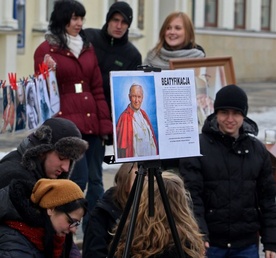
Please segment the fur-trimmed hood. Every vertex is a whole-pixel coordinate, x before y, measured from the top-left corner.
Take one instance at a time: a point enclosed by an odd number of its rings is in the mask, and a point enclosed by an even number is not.
[[[68,128],[68,120],[63,124],[57,124],[61,127],[56,128],[56,124],[52,123],[57,121],[53,117],[50,122],[46,123],[41,126],[34,132],[21,142],[18,149],[22,156],[22,164],[26,169],[31,170],[35,170],[39,169],[39,164],[41,164],[43,156],[48,152],[53,150],[57,151],[60,156],[71,160],[70,172],[71,172],[76,161],[80,159],[88,148],[88,143],[80,138],[82,136],[76,128]],[[71,173],[62,173],[60,178],[64,178],[68,177]],[[45,177],[45,174],[40,176]],[[59,119],[58,122],[63,121]]]

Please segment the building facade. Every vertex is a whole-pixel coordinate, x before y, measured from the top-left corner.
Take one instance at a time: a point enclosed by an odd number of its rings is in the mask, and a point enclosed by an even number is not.
[[[276,0],[169,0],[126,0],[132,6],[134,13],[133,22],[131,26],[130,35],[132,41],[140,51],[144,59],[149,49],[157,43],[159,30],[165,18],[170,12],[179,10],[188,13],[194,22],[197,43],[204,47],[207,57],[216,57],[231,56],[233,59],[236,81],[276,81],[276,76],[274,64],[274,54],[276,50]],[[47,29],[49,17],[55,0],[1,0],[0,17],[0,80],[7,80],[9,72],[16,73],[18,78],[33,75],[33,54],[36,48],[44,39],[44,34]],[[86,8],[85,27],[101,28],[105,21],[105,16],[110,6],[115,0],[80,0]]]

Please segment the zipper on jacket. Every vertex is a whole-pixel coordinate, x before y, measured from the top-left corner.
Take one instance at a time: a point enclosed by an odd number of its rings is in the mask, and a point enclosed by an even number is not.
[[[114,42],[114,38],[112,36],[111,41],[111,46],[113,46]]]

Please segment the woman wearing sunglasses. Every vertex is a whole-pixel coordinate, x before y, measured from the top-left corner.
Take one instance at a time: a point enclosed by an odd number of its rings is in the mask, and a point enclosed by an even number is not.
[[[1,221],[0,226],[0,257],[9,257],[40,258],[44,257],[51,258],[58,258],[65,257],[71,258],[75,257],[72,248],[72,236],[76,231],[82,218],[86,214],[87,201],[85,200],[83,192],[78,185],[68,179],[41,179],[34,185],[27,181],[15,180],[7,187],[0,190],[0,217]]]

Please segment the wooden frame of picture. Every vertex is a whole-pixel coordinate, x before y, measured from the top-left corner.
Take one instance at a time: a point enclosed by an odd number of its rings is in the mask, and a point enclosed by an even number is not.
[[[182,58],[172,59],[169,61],[170,65],[170,69],[174,70],[177,69],[193,69],[195,73],[195,82],[197,97],[198,121],[199,128],[199,132],[201,132],[202,127],[207,116],[214,112],[214,107],[213,107],[215,96],[217,91],[224,86],[231,84],[236,84],[236,80],[235,75],[232,57],[216,57],[184,59]]]
[[[184,58],[186,59],[180,58],[170,59],[169,64],[170,62],[170,69],[174,70],[175,69],[187,69],[205,67],[223,67],[225,73],[226,81],[227,84],[236,84],[236,82],[234,68],[232,57],[227,56],[229,57],[217,57],[197,58],[188,58],[190,59]]]

